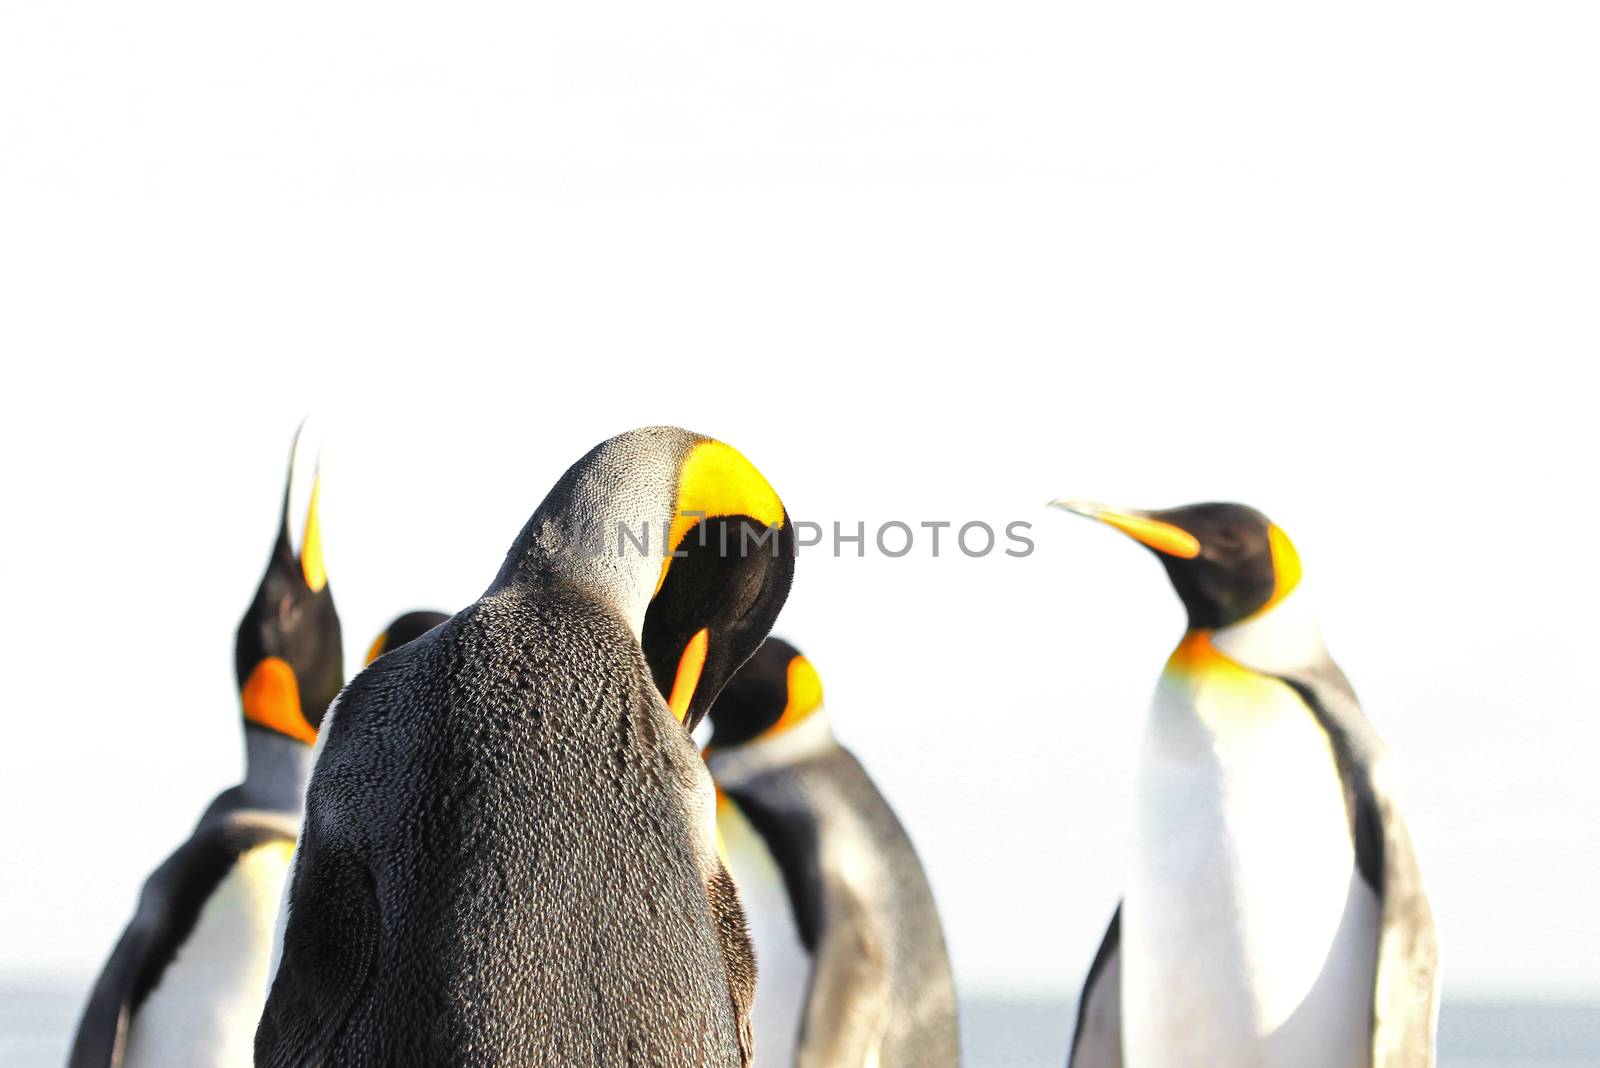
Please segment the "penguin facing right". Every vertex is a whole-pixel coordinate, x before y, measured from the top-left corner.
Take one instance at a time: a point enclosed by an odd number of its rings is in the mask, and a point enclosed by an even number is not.
[[[719,788],[737,807],[737,813],[718,806],[734,877],[757,883],[767,860],[740,829],[740,815],[754,826],[781,872],[799,939],[810,959],[782,962],[759,960],[764,975],[757,997],[757,1022],[779,1033],[758,1032],[758,1049],[790,1050],[798,1068],[938,1068],[960,1064],[958,1017],[954,982],[936,906],[923,867],[903,827],[859,761],[833,737],[822,701],[821,681],[812,664],[787,642],[771,637],[725,688],[710,712],[712,734],[704,756]],[[803,1006],[780,989],[794,978],[780,970],[800,969],[808,978]],[[771,989],[783,1000],[768,1014],[761,1001]],[[780,1064],[762,1052],[763,1064]]]
[[[1157,554],[1188,613],[1188,630],[1161,674],[1139,759],[1134,847],[1125,895],[1086,978],[1069,1065],[1073,1068],[1212,1068],[1424,1068],[1433,1064],[1438,996],[1437,940],[1430,908],[1395,792],[1387,752],[1326,649],[1299,589],[1302,563],[1287,535],[1258,511],[1239,504],[1202,504],[1149,513],[1078,501],[1053,503],[1118,529]]]
[[[794,531],[779,496],[751,463],[727,444],[673,427],[650,427],[600,443],[566,472],[525,525],[485,594],[448,620],[376,658],[345,688],[321,733],[287,905],[281,956],[255,1039],[258,1068],[301,1066],[611,1066],[724,1068],[749,1064],[754,965],[737,893],[715,850],[714,787],[690,735],[730,676],[761,643],[788,594],[794,563]],[[672,677],[665,701],[656,674]]]
[[[341,631],[321,552],[316,461],[302,434],[296,436],[277,537],[266,571],[236,633],[235,663],[244,723],[246,770],[244,781],[213,799],[189,839],[147,878],[136,911],[105,965],[82,1014],[67,1068],[249,1068],[254,1032],[265,998],[273,929],[299,823],[302,795],[317,729],[343,678]]]

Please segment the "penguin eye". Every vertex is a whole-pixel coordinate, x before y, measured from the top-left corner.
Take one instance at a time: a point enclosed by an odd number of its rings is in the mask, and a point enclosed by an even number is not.
[[[1225,554],[1230,554],[1238,550],[1242,542],[1238,529],[1234,527],[1223,527],[1214,534],[1211,540],[1216,549]]]

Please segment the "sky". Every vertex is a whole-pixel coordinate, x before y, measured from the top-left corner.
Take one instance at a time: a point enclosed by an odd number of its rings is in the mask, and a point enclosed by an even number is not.
[[[1219,498],[1258,506],[1294,537],[1327,641],[1403,766],[1406,809],[1442,927],[1447,995],[1596,996],[1600,704],[1593,686],[1597,573],[1593,411],[1600,231],[1598,12],[1583,3],[845,5],[233,5],[12,4],[0,18],[0,500],[0,663],[8,688],[0,763],[0,973],[88,980],[131,912],[139,884],[242,768],[232,638],[270,549],[291,432],[309,410],[325,430],[324,539],[351,667],[389,617],[414,607],[460,608],[486,587],[519,527],[567,465],[611,433],[670,422],[731,441],[765,472],[796,518],[820,523],[1029,522],[1032,554],[848,555],[805,549],[779,627],[822,672],[835,730],[869,768],[913,835],[935,885],[962,989],[1072,996],[1120,891],[1142,714],[1183,617],[1159,566],[1126,538],[1044,507],[1060,495],[1155,507]]]

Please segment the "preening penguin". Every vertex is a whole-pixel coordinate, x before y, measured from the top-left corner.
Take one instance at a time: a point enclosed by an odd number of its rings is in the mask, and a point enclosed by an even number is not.
[[[1388,769],[1387,754],[1325,646],[1297,590],[1302,568],[1287,535],[1255,510],[1236,504],[1204,504],[1157,512],[1118,510],[1084,502],[1059,500],[1056,505],[1119,529],[1156,552],[1188,612],[1188,630],[1160,677],[1139,762],[1133,858],[1125,895],[1085,983],[1070,1064],[1078,1068],[1114,1065],[1414,1068],[1432,1064],[1437,1005],[1437,942],[1431,913]]]
[[[715,850],[713,785],[689,735],[729,677],[762,641],[789,591],[794,535],[780,499],[751,463],[726,444],[675,428],[654,426],[602,442],[566,472],[525,526],[485,595],[437,627],[375,659],[345,690],[323,733],[292,883],[282,957],[257,1035],[258,1066],[747,1065],[754,968],[739,900]],[[655,685],[651,664],[671,664],[670,708]]]
[[[69,1059],[69,1068],[157,1066],[250,1066],[252,1041],[265,997],[272,931],[298,827],[302,794],[318,724],[342,683],[342,649],[339,622],[323,563],[317,511],[318,482],[314,458],[297,437],[277,540],[258,590],[236,633],[236,669],[244,720],[247,763],[245,781],[218,796],[205,811],[192,836],[146,880],[135,915],[111,954],[85,1008]]]
[[[794,922],[809,960],[761,961],[763,985],[758,997],[758,1023],[780,1030],[777,1035],[756,1034],[764,1063],[774,1065],[786,1058],[769,1058],[766,1050],[793,1051],[793,1063],[806,1068],[947,1066],[960,1064],[956,997],[939,918],[925,873],[902,825],[857,759],[833,738],[822,702],[821,681],[809,661],[784,641],[770,638],[728,685],[711,710],[712,734],[705,758],[718,785],[761,836],[781,872]],[[781,1004],[769,1015],[760,1005],[769,985],[792,983],[792,967],[810,976],[803,1006]],[[726,835],[734,877],[764,862],[737,833]]]

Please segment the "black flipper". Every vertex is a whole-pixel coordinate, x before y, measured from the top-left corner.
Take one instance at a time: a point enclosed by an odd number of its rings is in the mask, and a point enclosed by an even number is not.
[[[284,821],[264,814],[257,818],[248,813],[226,813],[205,818],[192,837],[151,874],[144,885],[135,915],[125,930],[98,979],[82,1015],[67,1064],[69,1068],[104,1068],[121,1064],[128,1030],[135,1016],[194,927],[204,903],[244,853],[269,842],[294,840]]]
[[[1427,1068],[1434,1064],[1439,990],[1437,933],[1412,844],[1387,771],[1388,753],[1359,706],[1353,689],[1337,666],[1330,662],[1284,678],[1307,703],[1328,735],[1345,784],[1358,869],[1380,901],[1380,932],[1374,993],[1371,1045],[1373,1068]]]
[[[1067,1068],[1121,1068],[1123,1063],[1122,1036],[1120,940],[1120,902],[1088,972],[1079,1002],[1076,1028]]]

